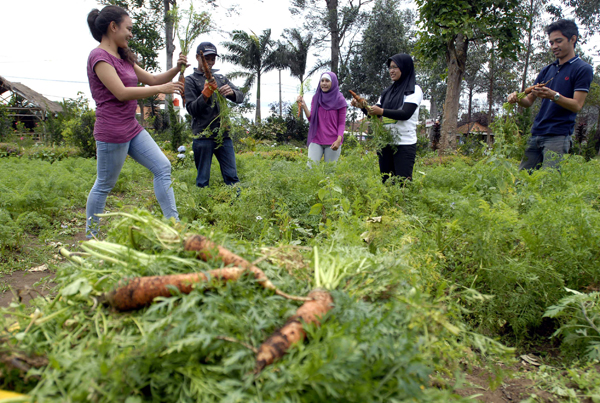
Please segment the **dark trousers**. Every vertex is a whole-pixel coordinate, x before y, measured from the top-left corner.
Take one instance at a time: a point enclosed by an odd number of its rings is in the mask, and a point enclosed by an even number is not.
[[[416,156],[416,144],[410,145],[388,145],[381,150],[378,154],[380,171],[382,175],[382,180],[384,184],[387,179],[396,177],[401,180],[406,179],[411,180]]]
[[[519,167],[520,170],[526,169],[530,171],[542,168],[554,168],[558,169],[563,155],[568,153],[572,144],[571,135],[556,135],[532,136],[528,140],[524,156]]]
[[[195,163],[198,173],[196,183],[197,187],[205,187],[209,185],[211,167],[213,154],[215,155],[219,163],[224,182],[228,185],[232,185],[239,182],[237,174],[236,164],[232,138],[224,138],[220,147],[213,139],[201,138],[193,140],[193,150]]]

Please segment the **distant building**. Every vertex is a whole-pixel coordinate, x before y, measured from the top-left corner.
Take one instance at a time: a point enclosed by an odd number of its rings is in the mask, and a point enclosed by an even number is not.
[[[476,136],[477,140],[481,141],[485,141],[489,144],[492,144],[494,140],[493,139],[494,134],[488,127],[484,126],[477,122],[472,122],[463,125],[457,128],[457,143],[463,143],[467,136]]]
[[[9,117],[13,118],[14,122],[22,122],[27,129],[32,129],[40,121],[44,121],[49,116],[55,115],[63,111],[62,106],[58,103],[50,100],[39,93],[21,83],[15,82],[11,82],[0,75],[0,104],[8,105],[12,98],[16,96],[22,99],[18,106],[8,106]]]

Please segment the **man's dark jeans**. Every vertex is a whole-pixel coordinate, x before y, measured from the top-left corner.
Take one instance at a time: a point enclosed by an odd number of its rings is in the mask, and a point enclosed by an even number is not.
[[[228,185],[232,185],[239,182],[237,174],[235,157],[233,145],[231,138],[225,138],[220,146],[215,140],[205,138],[193,139],[193,150],[195,163],[198,173],[196,183],[197,187],[205,187],[209,185],[211,167],[213,154],[215,155],[219,163],[224,182]]]
[[[520,170],[526,169],[530,171],[535,169],[544,168],[554,168],[559,169],[559,165],[563,155],[568,153],[572,143],[570,135],[557,135],[555,136],[549,135],[543,136],[532,136],[528,139],[524,157],[519,167]]]

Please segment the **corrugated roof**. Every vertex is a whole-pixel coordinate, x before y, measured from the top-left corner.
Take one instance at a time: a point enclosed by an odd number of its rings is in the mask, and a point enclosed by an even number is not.
[[[58,113],[63,111],[61,105],[48,99],[42,95],[21,83],[15,82],[11,82],[0,76],[0,95],[7,91],[10,91],[19,95],[35,105],[43,111],[45,112]]]

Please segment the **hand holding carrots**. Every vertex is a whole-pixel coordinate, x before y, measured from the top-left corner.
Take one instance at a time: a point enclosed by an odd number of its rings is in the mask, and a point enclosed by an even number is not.
[[[304,106],[303,96],[301,95],[300,94],[297,98],[298,110],[297,117],[299,118],[301,115],[303,106]]]
[[[553,99],[557,92],[547,87],[543,86],[544,87],[537,87],[532,89],[532,93],[537,97],[540,98]]]
[[[216,81],[215,80],[209,81],[208,79],[205,83],[204,88],[202,92],[203,96],[207,99],[209,99],[212,95],[218,88]]]
[[[380,107],[375,105],[370,107],[368,105],[367,110],[369,111],[369,115],[382,116],[384,110]]]
[[[351,104],[351,105],[361,109],[368,108],[368,104],[366,100],[358,95],[350,89],[349,92],[352,96],[353,98]]]
[[[335,151],[338,150],[341,144],[341,138],[339,138],[330,146],[331,150]]]
[[[557,92],[546,87],[547,84],[551,82],[554,79],[552,78],[546,82],[535,84],[532,86],[528,87],[521,93],[514,92],[509,95],[507,99],[507,103],[517,103],[528,95],[532,93],[537,97],[542,98],[552,99]]]
[[[508,95],[507,100],[508,103],[512,104],[517,103],[519,99],[518,98],[518,94],[516,91]]]
[[[351,106],[358,108],[361,108],[361,106],[357,100],[353,99],[351,101]]]
[[[179,57],[177,62],[177,66],[182,73],[186,68],[190,66],[190,64],[188,64],[186,55],[180,52]]]
[[[219,88],[218,90],[221,95],[225,97],[229,95],[235,94],[234,93],[234,92],[229,85],[225,84],[225,85]]]
[[[174,93],[179,94],[183,93],[184,89],[184,84],[178,81],[176,82],[169,82],[161,85],[160,88],[161,86],[160,92],[166,94],[172,94]]]

